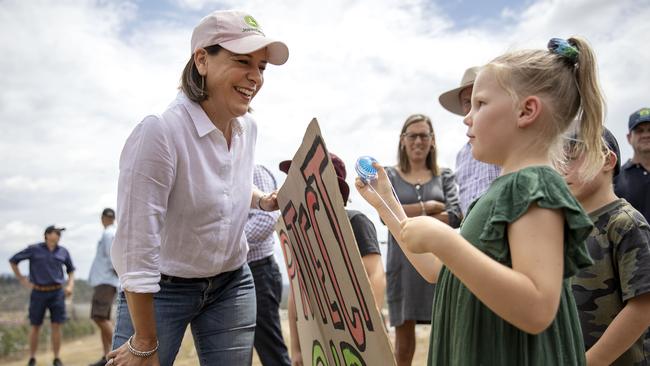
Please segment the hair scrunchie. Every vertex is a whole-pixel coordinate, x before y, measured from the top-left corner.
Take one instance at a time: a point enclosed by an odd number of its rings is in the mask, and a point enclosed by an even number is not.
[[[569,43],[567,40],[559,38],[551,38],[548,43],[547,47],[550,52],[557,54],[562,57],[566,59],[575,65],[577,63],[578,59],[579,52],[577,48]]]

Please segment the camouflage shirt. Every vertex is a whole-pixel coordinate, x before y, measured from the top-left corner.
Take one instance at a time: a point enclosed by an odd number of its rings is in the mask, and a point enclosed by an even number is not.
[[[574,277],[572,285],[578,310],[586,349],[591,348],[602,335],[612,321],[623,308],[626,301],[642,294],[650,292],[650,227],[642,215],[623,199],[618,199],[589,214],[595,226],[587,241],[587,247],[594,262],[592,266],[585,268]],[[644,334],[635,342],[633,346],[617,359],[614,365],[647,365],[650,361],[650,355],[645,355],[643,347]]]

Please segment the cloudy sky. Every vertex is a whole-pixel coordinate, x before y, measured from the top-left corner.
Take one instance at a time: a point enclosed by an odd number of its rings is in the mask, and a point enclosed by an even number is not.
[[[580,34],[590,40],[598,56],[602,85],[608,100],[607,125],[621,141],[624,160],[632,155],[625,138],[627,118],[632,111],[650,104],[650,49],[646,45],[650,28],[650,0],[494,1],[468,0],[431,1],[415,0],[344,0],[230,1],[176,0],[146,1],[0,0],[0,217],[0,273],[11,272],[6,259],[26,245],[41,240],[44,227],[53,223],[68,227],[61,243],[71,250],[80,278],[86,278],[101,230],[99,215],[104,206],[115,206],[119,153],[128,134],[145,115],[161,112],[174,97],[181,70],[190,56],[189,41],[193,27],[205,14],[218,9],[238,8],[252,13],[268,35],[288,43],[291,57],[285,66],[267,68],[264,87],[253,102],[259,126],[257,161],[271,167],[281,182],[284,178],[276,163],[294,155],[310,118],[317,117],[329,149],[341,156],[350,168],[359,155],[372,155],[385,164],[394,164],[399,127],[410,113],[426,113],[434,119],[442,165],[453,167],[456,152],[465,141],[465,127],[458,118],[442,109],[436,100],[440,93],[457,85],[465,67],[482,64],[505,51],[520,48],[544,48],[549,38]],[[351,207],[373,214],[353,191]]]

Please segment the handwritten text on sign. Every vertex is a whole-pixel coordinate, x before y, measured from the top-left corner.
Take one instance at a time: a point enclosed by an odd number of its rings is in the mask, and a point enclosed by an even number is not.
[[[298,327],[303,358],[307,358],[311,349],[311,365],[378,365],[395,364],[391,348],[371,291],[345,210],[332,165],[317,123],[314,119],[308,129],[301,147],[293,160],[288,177],[280,191],[278,198],[282,214],[277,228],[298,313]]]

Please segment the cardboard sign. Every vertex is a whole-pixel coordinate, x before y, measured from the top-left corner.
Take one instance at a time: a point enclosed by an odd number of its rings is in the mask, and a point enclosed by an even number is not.
[[[347,216],[334,169],[316,120],[314,118],[309,125],[300,148],[293,159],[286,181],[279,191],[278,198],[281,215],[276,226],[284,256],[298,318],[297,323],[304,365],[340,366],[347,365],[396,365],[392,349],[379,312],[375,305],[371,287],[362,262],[351,226]]]

